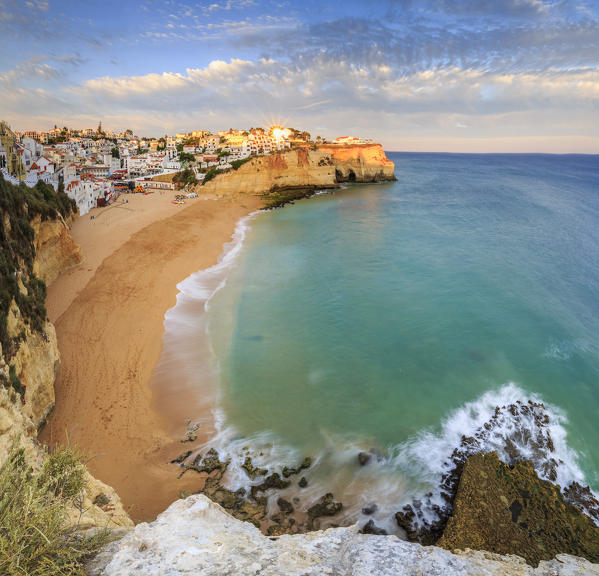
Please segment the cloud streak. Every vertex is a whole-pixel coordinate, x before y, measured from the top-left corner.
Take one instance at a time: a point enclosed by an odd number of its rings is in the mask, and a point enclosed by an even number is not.
[[[116,21],[98,45],[78,41],[81,53],[70,54],[62,41],[50,50],[42,43],[33,47],[40,53],[60,55],[23,59],[0,71],[0,92],[8,119],[19,123],[51,121],[117,122],[156,134],[195,127],[250,126],[272,116],[289,117],[290,122],[326,136],[352,132],[382,140],[388,147],[405,149],[404,142],[420,148],[427,138],[431,149],[454,142],[457,149],[481,149],[481,141],[536,143],[541,148],[547,143],[566,142],[570,150],[599,151],[599,15],[593,3],[571,0],[389,0],[367,6],[357,1],[291,4],[245,0],[222,0],[202,4],[147,0],[136,7],[126,28]],[[33,9],[46,28],[57,0],[53,0],[45,12],[39,1],[19,6],[9,25],[0,10],[0,29],[11,25],[16,31]],[[98,13],[86,31],[82,13],[71,18],[81,38],[96,38],[102,14]]]

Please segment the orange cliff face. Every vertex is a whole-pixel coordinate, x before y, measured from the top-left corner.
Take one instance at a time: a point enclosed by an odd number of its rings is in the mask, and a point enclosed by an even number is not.
[[[345,145],[325,144],[319,146],[319,151],[331,156],[336,172],[336,181],[341,182],[370,182],[395,180],[394,169],[394,163],[386,157],[384,150],[380,144],[365,144]]]
[[[197,185],[196,191],[203,194],[212,193],[221,196],[243,194],[264,194],[278,190],[298,188],[312,189],[331,188],[338,187],[335,178],[335,170],[330,161],[328,156],[316,150],[300,149],[254,157],[236,170],[232,170],[218,175],[213,179],[203,185]]]

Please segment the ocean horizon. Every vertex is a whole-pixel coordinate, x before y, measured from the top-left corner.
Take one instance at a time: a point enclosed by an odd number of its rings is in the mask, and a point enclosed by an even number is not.
[[[398,531],[392,515],[406,504],[437,490],[452,453],[463,436],[475,436],[502,406],[531,401],[544,405],[554,450],[550,453],[535,451],[530,434],[546,434],[531,422],[507,418],[484,439],[482,451],[501,450],[506,438],[516,445],[519,457],[531,459],[540,475],[563,486],[575,481],[599,490],[599,452],[595,422],[599,399],[599,155],[473,154],[388,152],[395,164],[396,182],[345,185],[278,210],[255,213],[241,221],[219,264],[181,282],[178,303],[165,318],[165,352],[157,370],[177,368],[192,385],[200,387],[214,414],[214,432],[208,443],[232,459],[224,483],[234,490],[251,484],[241,465],[249,454],[257,464],[272,468],[298,463],[305,455],[314,459],[301,498],[309,503],[329,491],[346,504],[341,523],[366,522],[362,508],[376,502],[375,521],[390,531]],[[360,451],[372,456],[365,467],[357,461]],[[550,458],[557,462],[555,475],[546,473]]]

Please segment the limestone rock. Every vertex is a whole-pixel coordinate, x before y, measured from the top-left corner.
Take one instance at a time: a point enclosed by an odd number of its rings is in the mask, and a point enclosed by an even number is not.
[[[391,180],[395,180],[394,169],[394,163],[386,157],[384,150],[380,144],[340,145],[325,145],[319,146],[319,151],[331,155],[338,182],[373,182]]]
[[[332,188],[337,187],[335,169],[329,162],[322,162],[329,157],[319,151],[303,149],[299,149],[281,153],[277,153],[253,158],[237,169],[219,175],[205,184],[196,186],[196,192],[200,194],[216,194],[220,196],[229,196],[241,194],[265,194],[273,191],[291,188],[305,188],[309,189]]]
[[[59,276],[61,272],[81,262],[82,256],[80,248],[72,238],[69,231],[68,222],[61,219],[42,221],[39,215],[30,223],[35,233],[35,250],[36,254],[33,266],[35,275],[49,285]]]
[[[419,574],[430,576],[507,576],[542,576],[599,575],[599,567],[581,559],[562,555],[555,561],[543,562],[536,569],[529,566],[520,558],[512,556],[503,557],[483,552],[454,553],[435,547],[427,547],[401,540],[394,536],[371,536],[358,533],[358,527],[338,528],[298,535],[285,535],[272,539],[264,535],[252,524],[234,519],[221,508],[201,494],[174,503],[151,524],[142,523],[120,540],[108,546],[88,567],[89,576],[130,576],[136,574],[147,576],[179,575],[210,576],[242,575],[279,576],[341,575],[354,576],[405,576]]]
[[[95,478],[86,471],[83,499],[77,506],[68,511],[68,523],[82,530],[97,527],[101,528],[132,527],[134,524],[125,511],[119,498],[114,489]]]
[[[529,564],[536,566],[540,560],[549,560],[559,553],[567,553],[586,558],[593,562],[599,562],[599,529],[591,519],[574,506],[566,502],[558,486],[539,478],[530,462],[519,461],[512,467],[501,462],[495,452],[486,454],[478,453],[468,458],[462,472],[454,504],[453,514],[449,519],[438,545],[448,549],[463,549],[468,548],[491,551],[504,554],[515,553],[525,558]]]
[[[43,333],[27,331],[27,337],[20,345],[11,363],[15,368],[16,373],[25,389],[24,405],[22,409],[25,414],[33,423],[36,428],[40,428],[55,403],[54,383],[60,359],[56,335],[54,327],[50,322],[46,322]]]

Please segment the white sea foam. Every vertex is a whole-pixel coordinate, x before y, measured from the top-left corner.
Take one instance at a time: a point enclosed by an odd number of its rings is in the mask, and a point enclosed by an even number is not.
[[[202,301],[207,305],[210,299],[221,289],[226,285],[226,276],[242,249],[244,241],[250,228],[249,222],[261,211],[256,211],[238,220],[231,241],[225,244],[216,264],[206,269],[201,270],[189,276],[177,285],[179,292],[177,296],[177,304],[166,312],[165,319],[165,329],[170,328],[172,323],[189,322],[195,322],[195,319],[188,319],[182,314],[178,314],[178,308],[182,302],[187,300]]]
[[[564,487],[574,481],[584,484],[584,475],[579,467],[577,454],[567,445],[566,420],[562,410],[543,402],[537,395],[526,392],[512,382],[498,389],[490,391],[450,413],[436,430],[424,430],[397,445],[387,449],[377,448],[374,439],[329,434],[326,430],[321,430],[322,446],[318,454],[308,454],[314,458],[310,469],[302,472],[308,479],[308,488],[298,490],[294,476],[292,487],[280,493],[286,497],[301,496],[301,508],[305,510],[326,492],[333,492],[336,499],[344,503],[344,512],[331,521],[349,524],[358,521],[363,524],[370,518],[391,533],[398,531],[393,515],[404,505],[423,498],[420,512],[424,521],[430,523],[437,519],[434,505],[444,506],[440,487],[443,476],[453,469],[452,454],[465,436],[477,439],[473,451],[497,451],[501,459],[509,463],[518,458],[531,460],[540,476]],[[296,466],[306,454],[285,444],[271,432],[263,432],[247,437],[240,436],[233,425],[225,425],[225,414],[219,410],[215,416],[219,431],[215,437],[198,449],[200,453],[213,446],[223,458],[230,458],[230,463],[222,484],[233,490],[261,483],[264,477],[250,480],[242,465],[248,455],[252,457],[253,464],[280,473],[283,466]],[[372,455],[367,466],[359,466],[357,456],[360,451],[368,451]],[[377,503],[378,511],[369,517],[361,513],[362,508],[372,503]],[[510,409],[511,405],[520,406],[518,410]]]

